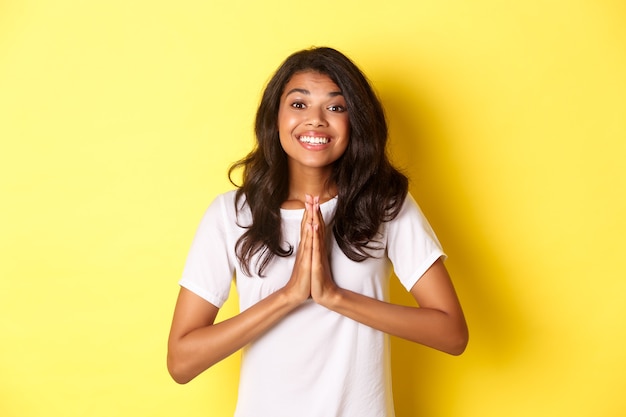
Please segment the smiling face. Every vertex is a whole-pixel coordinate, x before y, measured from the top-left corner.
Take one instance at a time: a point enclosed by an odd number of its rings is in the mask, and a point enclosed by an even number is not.
[[[330,174],[333,164],[345,151],[348,145],[350,132],[348,112],[345,99],[340,89],[327,75],[316,72],[308,71],[294,74],[285,86],[280,102],[278,117],[278,126],[281,145],[287,156],[291,173],[298,169],[321,169]]]

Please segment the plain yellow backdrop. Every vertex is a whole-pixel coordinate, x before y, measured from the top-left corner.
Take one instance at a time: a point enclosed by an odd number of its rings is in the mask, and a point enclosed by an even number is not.
[[[412,178],[411,189],[436,230],[449,255],[448,263],[469,320],[471,339],[465,355],[456,358],[396,339],[392,340],[395,396],[398,417],[580,416],[609,417],[626,415],[626,302],[626,244],[626,5],[621,0],[579,0],[507,2],[497,0],[292,2],[282,1],[154,1],[4,0],[0,6],[0,415],[7,417],[64,416],[231,416],[236,398],[238,355],[225,360],[186,386],[178,386],[168,377],[165,366],[166,340],[180,273],[200,216],[215,195],[231,188],[225,174],[229,164],[251,149],[253,116],[264,84],[281,61],[293,51],[315,45],[334,46],[351,56],[371,79],[386,107],[391,129],[391,156]],[[397,302],[412,302],[395,284],[392,295]],[[220,315],[234,314],[236,301],[233,297]]]

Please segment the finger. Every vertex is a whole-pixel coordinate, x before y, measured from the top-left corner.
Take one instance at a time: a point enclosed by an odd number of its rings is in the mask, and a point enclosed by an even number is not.
[[[321,295],[320,291],[328,285],[327,281],[332,280],[329,269],[328,260],[326,253],[325,244],[321,232],[322,228],[315,226],[312,236],[311,274],[312,293],[314,291],[318,296]]]
[[[300,242],[299,240],[296,256],[296,261],[297,261],[302,258],[302,254],[304,253],[305,249],[306,242],[310,239],[309,234],[310,236],[309,227],[305,224],[304,223],[301,231]]]
[[[319,224],[319,198],[318,196],[314,196],[313,198],[312,196],[312,208],[311,206],[312,212],[312,224],[315,226]]]
[[[306,213],[308,217],[309,223],[313,223],[314,209],[314,197],[308,194],[305,194],[305,213]]]
[[[312,228],[312,237],[311,239],[312,243],[311,252],[312,250],[311,259],[313,271],[321,265],[322,259],[321,255],[322,251],[320,231],[319,225],[314,225]]]
[[[314,200],[314,218],[313,222],[318,228],[322,241],[323,241],[325,234],[325,225],[319,201],[319,197],[315,197]]]
[[[312,234],[311,227],[311,210],[309,210],[305,207],[304,213],[302,218],[301,225],[300,240],[298,246],[296,257],[296,261],[299,265],[306,257],[310,261],[310,243]]]
[[[302,217],[301,224],[301,243],[304,239],[303,238],[306,227],[312,223],[312,209],[311,211],[312,198],[308,194],[306,195],[305,196],[305,209]]]
[[[313,253],[312,257],[313,265],[321,265],[323,257],[325,256],[325,243],[324,239],[325,233],[325,227],[323,218],[319,202],[319,197],[314,197],[314,211],[313,215],[314,219],[313,234],[312,238],[313,242],[313,247],[312,249]]]
[[[302,267],[310,273],[312,259],[313,237],[314,233],[310,224],[306,224],[304,229],[304,233],[301,240],[300,245],[301,250]]]

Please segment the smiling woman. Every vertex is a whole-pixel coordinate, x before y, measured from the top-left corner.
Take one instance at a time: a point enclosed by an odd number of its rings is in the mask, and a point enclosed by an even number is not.
[[[285,92],[281,97],[278,115],[278,126],[281,145],[287,156],[290,178],[298,178],[310,175],[323,175],[329,178],[332,171],[332,164],[344,154],[349,140],[349,120],[344,97],[338,86],[326,75],[315,72],[307,71],[294,74],[285,87]],[[336,190],[308,190],[309,194],[321,196],[324,201],[336,194]],[[290,194],[285,203],[292,207],[294,201],[303,203],[303,194]],[[291,192],[297,191],[294,186]]]
[[[185,383],[234,352],[243,349],[236,417],[320,416],[389,417],[394,416],[387,335],[393,335],[455,355],[463,353],[469,336],[463,313],[443,260],[445,256],[436,236],[408,191],[408,179],[392,166],[386,156],[387,128],[382,107],[362,72],[343,54],[328,47],[296,52],[285,61],[267,85],[257,114],[256,125],[257,146],[251,153],[231,167],[231,171],[243,167],[243,182],[238,189],[216,197],[203,218],[188,256],[169,337],[168,368],[176,382]],[[387,291],[392,269],[420,307],[390,304]],[[234,274],[239,295],[240,313],[220,323],[214,322],[229,293]]]

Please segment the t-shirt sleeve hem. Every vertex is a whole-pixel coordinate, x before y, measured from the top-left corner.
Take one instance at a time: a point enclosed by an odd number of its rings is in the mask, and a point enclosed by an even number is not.
[[[179,281],[179,285],[184,288],[190,291],[217,307],[220,308],[223,306],[226,301],[226,299],[217,296],[209,292],[205,289],[184,278]]]
[[[414,272],[411,276],[404,280],[400,279],[401,282],[407,291],[410,291],[413,287],[430,267],[440,258],[444,261],[447,257],[447,255],[441,251],[435,251],[430,254],[420,265]]]

